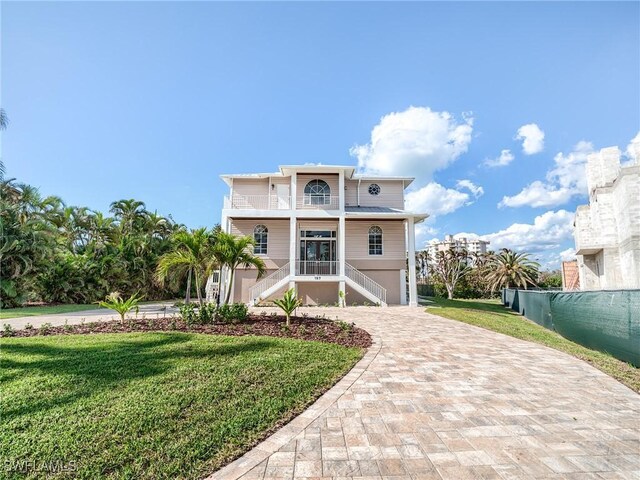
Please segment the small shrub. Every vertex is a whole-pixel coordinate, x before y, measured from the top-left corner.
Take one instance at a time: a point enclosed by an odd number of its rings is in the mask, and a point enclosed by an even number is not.
[[[182,304],[179,308],[180,317],[184,320],[186,324],[190,326],[196,321],[197,315],[194,304]]]
[[[177,326],[176,317],[175,315],[171,317],[170,328],[172,330],[177,330]]]
[[[302,325],[298,327],[298,333],[303,336],[306,335],[307,331],[307,329],[305,325]]]
[[[4,324],[3,325],[3,336],[7,337],[11,337],[14,335],[14,331],[10,324],[6,323]]]
[[[349,333],[352,331],[355,326],[355,323],[349,323],[341,320],[336,322],[342,332]]]
[[[246,304],[242,303],[235,303],[233,304],[224,304],[220,306],[217,310],[217,316],[226,322],[234,322],[243,321],[247,319],[248,313],[248,308]]]
[[[26,323],[24,329],[27,330],[31,330],[33,329],[33,325],[29,323]]]
[[[147,322],[148,326],[150,329],[154,329],[155,325],[154,319],[153,318],[149,318]]]
[[[72,328],[68,323],[68,320],[66,318],[64,325],[64,330],[65,332],[69,332],[73,329]]]
[[[43,323],[39,328],[39,334],[42,335],[47,335],[52,327],[52,324],[47,322],[48,323]]]
[[[200,324],[212,324],[216,316],[216,305],[213,303],[205,304],[198,309],[198,320]]]

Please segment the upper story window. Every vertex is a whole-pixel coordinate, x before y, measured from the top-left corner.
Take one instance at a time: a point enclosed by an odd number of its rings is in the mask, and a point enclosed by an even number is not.
[[[254,232],[254,239],[255,243],[254,248],[254,253],[267,255],[268,233],[268,228],[264,225],[255,225]]]
[[[376,196],[380,194],[380,187],[379,185],[374,183],[375,184],[370,184],[368,188],[368,193],[372,195]]]
[[[382,255],[383,251],[382,234],[383,234],[382,229],[378,226],[373,226],[369,227],[368,235],[369,251],[369,255]]]
[[[323,180],[316,179],[307,183],[304,189],[304,203],[307,205],[326,205],[330,203],[330,198],[331,194],[329,185]]]

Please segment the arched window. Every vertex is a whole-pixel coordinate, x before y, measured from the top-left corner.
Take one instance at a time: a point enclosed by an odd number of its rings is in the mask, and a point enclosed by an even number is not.
[[[304,189],[304,203],[308,205],[324,205],[330,203],[330,194],[331,194],[329,185],[323,180],[316,179],[307,183]]]
[[[255,243],[254,248],[254,254],[267,254],[268,234],[268,228],[264,225],[255,225],[254,232],[254,239]]]
[[[370,226],[368,233],[369,251],[369,255],[382,255],[383,251],[382,234],[383,234],[382,229],[378,226]]]

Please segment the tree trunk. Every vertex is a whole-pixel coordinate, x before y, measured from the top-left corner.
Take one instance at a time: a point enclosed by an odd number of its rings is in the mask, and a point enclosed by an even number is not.
[[[453,288],[452,288],[448,285],[446,286],[448,294],[448,299],[451,300],[454,298],[453,295]]]
[[[230,272],[228,288],[226,293],[225,304],[228,304],[230,300],[231,293],[233,286],[233,284],[235,269],[230,268]]]
[[[200,307],[204,306],[203,305],[203,303],[201,295],[200,282],[198,273],[196,270],[195,275],[195,281],[196,285],[198,302]]]
[[[191,283],[192,271],[192,267],[190,267],[188,273],[187,285],[186,290],[185,300],[185,304],[189,304],[190,303]]]

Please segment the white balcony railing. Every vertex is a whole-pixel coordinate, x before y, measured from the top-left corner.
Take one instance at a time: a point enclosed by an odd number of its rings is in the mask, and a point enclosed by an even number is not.
[[[224,208],[229,209],[249,209],[272,210],[287,210],[291,208],[291,197],[284,197],[275,194],[271,195],[241,195],[225,196],[224,201]],[[339,209],[339,197],[331,195],[321,196],[314,196],[304,195],[297,198],[296,205],[296,209],[303,209],[307,210],[311,209],[320,210],[335,210]]]
[[[283,196],[273,195],[234,195],[231,197],[225,196],[224,201],[224,208],[231,209],[261,209],[265,210],[290,209],[291,201],[290,197],[281,197]]]
[[[338,275],[338,261],[319,261],[297,260],[296,263],[296,274],[299,275],[321,276],[334,275]]]
[[[297,199],[296,206],[297,209],[320,209],[335,210],[339,209],[339,197],[335,195],[304,195]]]

